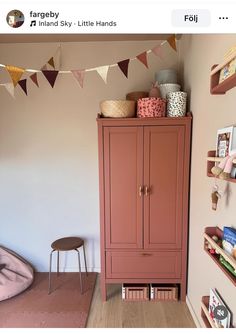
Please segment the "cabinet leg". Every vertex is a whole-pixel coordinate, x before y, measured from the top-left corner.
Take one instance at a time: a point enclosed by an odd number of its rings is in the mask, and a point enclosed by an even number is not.
[[[184,302],[186,301],[186,293],[187,293],[186,289],[186,285],[185,283],[181,283],[180,286],[180,300]]]
[[[107,301],[107,297],[106,284],[104,280],[101,280],[100,286],[101,292],[101,298],[103,302],[106,302]]]

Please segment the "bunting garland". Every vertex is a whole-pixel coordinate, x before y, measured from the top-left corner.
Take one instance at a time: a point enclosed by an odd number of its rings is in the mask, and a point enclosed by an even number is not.
[[[52,88],[53,88],[58,74],[59,72],[60,71],[52,70],[42,70],[42,72],[48,81]]]
[[[24,79],[19,81],[18,82],[18,83],[26,95],[27,95],[27,82],[26,84],[27,80],[28,79]]]
[[[81,87],[82,88],[83,88],[83,84],[84,80],[85,70],[73,70],[71,71],[76,80],[78,81]]]
[[[55,68],[54,59],[52,56],[48,61],[47,63],[52,67],[54,68],[55,71]]]
[[[162,49],[161,45],[159,45],[155,46],[152,50],[152,51],[154,54],[162,59],[163,58],[162,53]]]
[[[39,86],[37,77],[37,73],[35,73],[31,75],[30,78],[38,88]]]
[[[177,51],[176,42],[176,37],[177,36],[174,35],[170,36],[167,40],[167,41],[172,48],[176,51]]]
[[[14,87],[15,87],[25,71],[26,70],[22,68],[9,65],[6,65],[6,68],[12,80]]]
[[[140,54],[136,57],[141,63],[143,63],[146,68],[148,68],[147,57],[147,53],[146,51]]]
[[[96,68],[97,73],[99,74],[105,83],[106,85],[107,83],[107,78],[109,67],[109,65],[105,65],[107,66],[101,66]]]
[[[14,86],[12,82],[8,83],[3,84],[3,87],[4,85],[6,89],[10,95],[14,98],[15,98],[14,91]]]
[[[85,75],[85,72],[96,71],[106,85],[107,81],[108,73],[110,68],[118,66],[119,68],[126,78],[128,78],[129,65],[131,61],[137,60],[140,62],[148,69],[148,62],[147,55],[151,53],[155,54],[157,57],[162,58],[162,46],[167,43],[168,43],[173,50],[177,52],[176,39],[176,35],[171,35],[167,40],[157,45],[151,49],[143,52],[139,54],[133,58],[129,58],[120,61],[114,64],[100,66],[93,68],[84,69],[68,70],[66,71],[60,70],[61,60],[61,46],[57,49],[56,54],[52,57],[42,66],[40,70],[26,69],[10,65],[6,65],[0,64],[0,67],[4,67],[8,72],[12,80],[12,83],[6,83],[0,84],[0,86],[4,86],[11,96],[14,97],[14,89],[18,83],[19,85],[26,95],[28,94],[27,89],[27,78],[21,80],[22,75],[27,72],[33,73],[29,77],[36,86],[39,87],[38,78],[38,73],[42,73],[47,80],[53,89],[59,73],[64,74],[71,73],[82,88],[83,88]],[[54,69],[48,69],[49,66]]]
[[[131,59],[127,59],[122,61],[121,61],[117,63],[117,64],[125,76],[128,78],[128,68],[130,60]]]

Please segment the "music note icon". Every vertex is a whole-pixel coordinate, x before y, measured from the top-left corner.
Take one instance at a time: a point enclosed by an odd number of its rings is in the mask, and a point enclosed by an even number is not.
[[[36,26],[36,20],[33,20],[32,22],[31,20],[30,27],[35,26]]]

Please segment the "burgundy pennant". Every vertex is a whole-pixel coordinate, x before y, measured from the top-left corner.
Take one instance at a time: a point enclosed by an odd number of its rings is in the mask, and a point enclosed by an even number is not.
[[[37,77],[37,73],[35,73],[30,76],[31,79],[38,88],[39,86]]]
[[[23,80],[18,81],[18,83],[22,89],[25,93],[27,96],[27,84],[26,86],[27,79],[23,79]]]
[[[52,88],[53,88],[58,74],[59,72],[60,71],[50,70],[42,70],[42,72],[48,81]]]
[[[135,57],[142,63],[143,63],[146,68],[148,68],[147,58],[147,54],[146,51],[142,53]]]
[[[130,60],[131,59],[127,59],[122,61],[121,61],[117,63],[117,64],[125,76],[128,78],[128,68]]]

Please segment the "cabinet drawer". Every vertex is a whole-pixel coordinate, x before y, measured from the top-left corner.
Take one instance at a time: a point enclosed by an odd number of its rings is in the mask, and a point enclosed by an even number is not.
[[[109,278],[181,278],[181,252],[144,252],[146,251],[138,252],[132,251],[128,252],[110,251],[106,251],[106,277]]]

